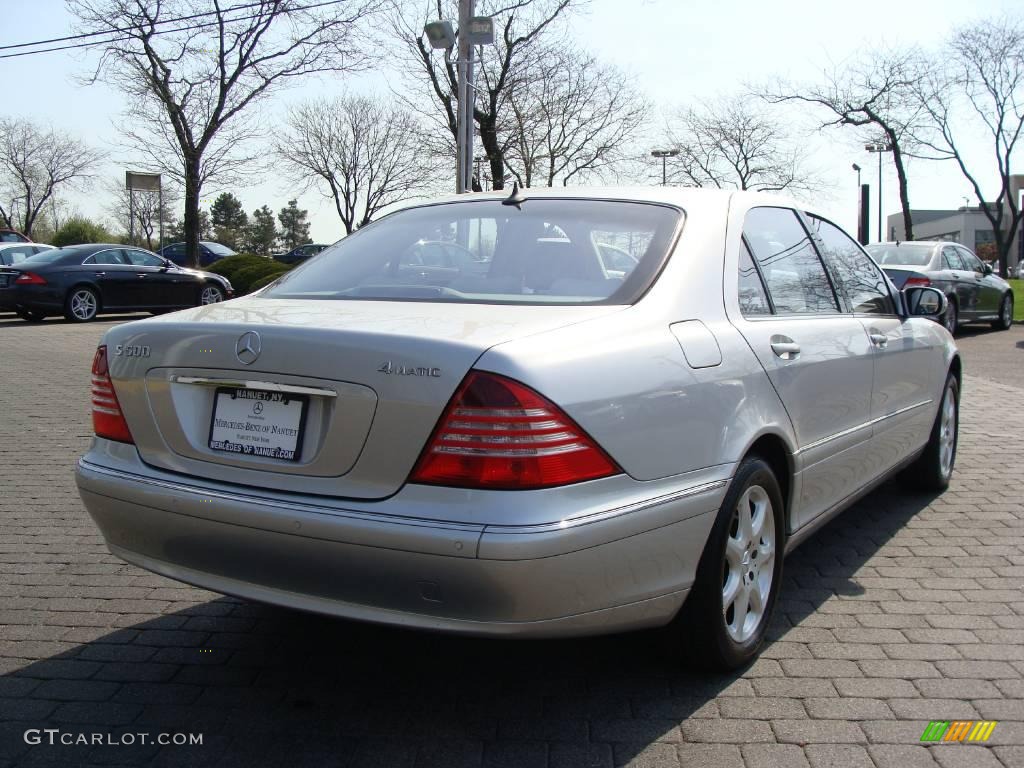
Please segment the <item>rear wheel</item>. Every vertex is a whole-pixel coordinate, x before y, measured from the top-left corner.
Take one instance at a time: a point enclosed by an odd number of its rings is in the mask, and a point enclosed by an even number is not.
[[[944,317],[943,324],[952,335],[956,335],[959,325],[958,309],[956,303],[953,299],[949,299],[946,312]]]
[[[40,322],[45,319],[46,315],[44,312],[26,309],[19,309],[15,311],[19,317],[27,322]]]
[[[93,320],[99,312],[99,297],[93,289],[86,286],[79,286],[72,289],[66,298],[64,312],[65,318],[72,322],[87,322]]]
[[[693,590],[673,626],[673,632],[684,633],[693,651],[692,659],[699,663],[706,660],[719,669],[734,669],[752,660],[760,648],[774,609],[782,573],[784,524],[782,495],[776,478],[769,464],[759,457],[747,457],[740,465],[718,514],[702,556]]]
[[[905,471],[905,476],[911,485],[925,491],[942,491],[948,487],[954,466],[958,441],[959,405],[959,383],[952,373],[948,375],[942,399],[929,440],[921,457]]]
[[[999,330],[1007,330],[1011,327],[1013,320],[1013,316],[1014,302],[1012,294],[1007,293],[1003,298],[1000,305],[999,314],[999,319],[992,323],[993,328]]]

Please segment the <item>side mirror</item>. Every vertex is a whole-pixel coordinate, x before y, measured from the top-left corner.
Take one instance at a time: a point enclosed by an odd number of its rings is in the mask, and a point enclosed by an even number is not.
[[[983,263],[983,271],[986,276],[993,274],[993,267],[988,263]]]
[[[939,290],[935,288],[922,286],[912,286],[903,291],[904,299],[908,314],[912,316],[921,316],[936,319],[946,312],[948,301],[945,295]]]
[[[165,259],[160,269],[162,271],[167,271],[173,267],[173,263],[169,260]]]

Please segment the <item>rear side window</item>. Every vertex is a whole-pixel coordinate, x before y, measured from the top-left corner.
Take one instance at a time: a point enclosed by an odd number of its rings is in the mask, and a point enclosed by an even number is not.
[[[942,256],[944,268],[952,270],[963,270],[968,269],[961,260],[960,256],[954,248],[946,246],[942,250]]]
[[[805,314],[838,313],[839,309],[829,278],[808,233],[793,209],[770,207],[752,208],[746,215],[743,231],[744,238],[749,245],[777,314]]]
[[[886,282],[880,270],[850,237],[836,226],[825,220],[814,216],[809,216],[809,221],[821,240],[823,256],[831,269],[838,289],[845,297],[851,311],[855,313],[878,314],[895,314],[895,307]]]
[[[517,207],[498,200],[470,200],[406,209],[385,217],[357,231],[290,272],[265,293],[263,297],[344,300],[390,300],[516,304],[624,304],[634,302],[647,290],[665,261],[683,214],[678,209],[661,204],[584,199],[528,198]]]
[[[739,302],[741,313],[745,316],[767,315],[772,313],[763,282],[758,272],[746,242],[741,245],[740,253],[738,287]]]
[[[92,258],[92,263],[104,265],[124,265],[126,261],[120,249],[112,249],[96,253]]]

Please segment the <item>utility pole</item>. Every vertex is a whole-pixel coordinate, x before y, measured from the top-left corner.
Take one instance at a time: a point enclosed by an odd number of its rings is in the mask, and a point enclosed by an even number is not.
[[[475,0],[460,0],[459,5],[458,34],[458,68],[459,80],[458,84],[457,163],[457,193],[462,193],[472,190],[471,182],[473,162],[473,105],[475,100],[474,79],[474,64],[472,60],[472,48],[469,35],[470,19],[474,16]]]
[[[679,153],[679,149],[656,149],[651,151],[651,157],[662,159],[662,186],[667,186],[667,157],[676,157]]]

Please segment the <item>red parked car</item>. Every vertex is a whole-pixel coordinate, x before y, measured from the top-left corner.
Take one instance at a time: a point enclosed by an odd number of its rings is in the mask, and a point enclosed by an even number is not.
[[[14,230],[8,229],[0,229],[0,243],[32,242],[29,238]]]

